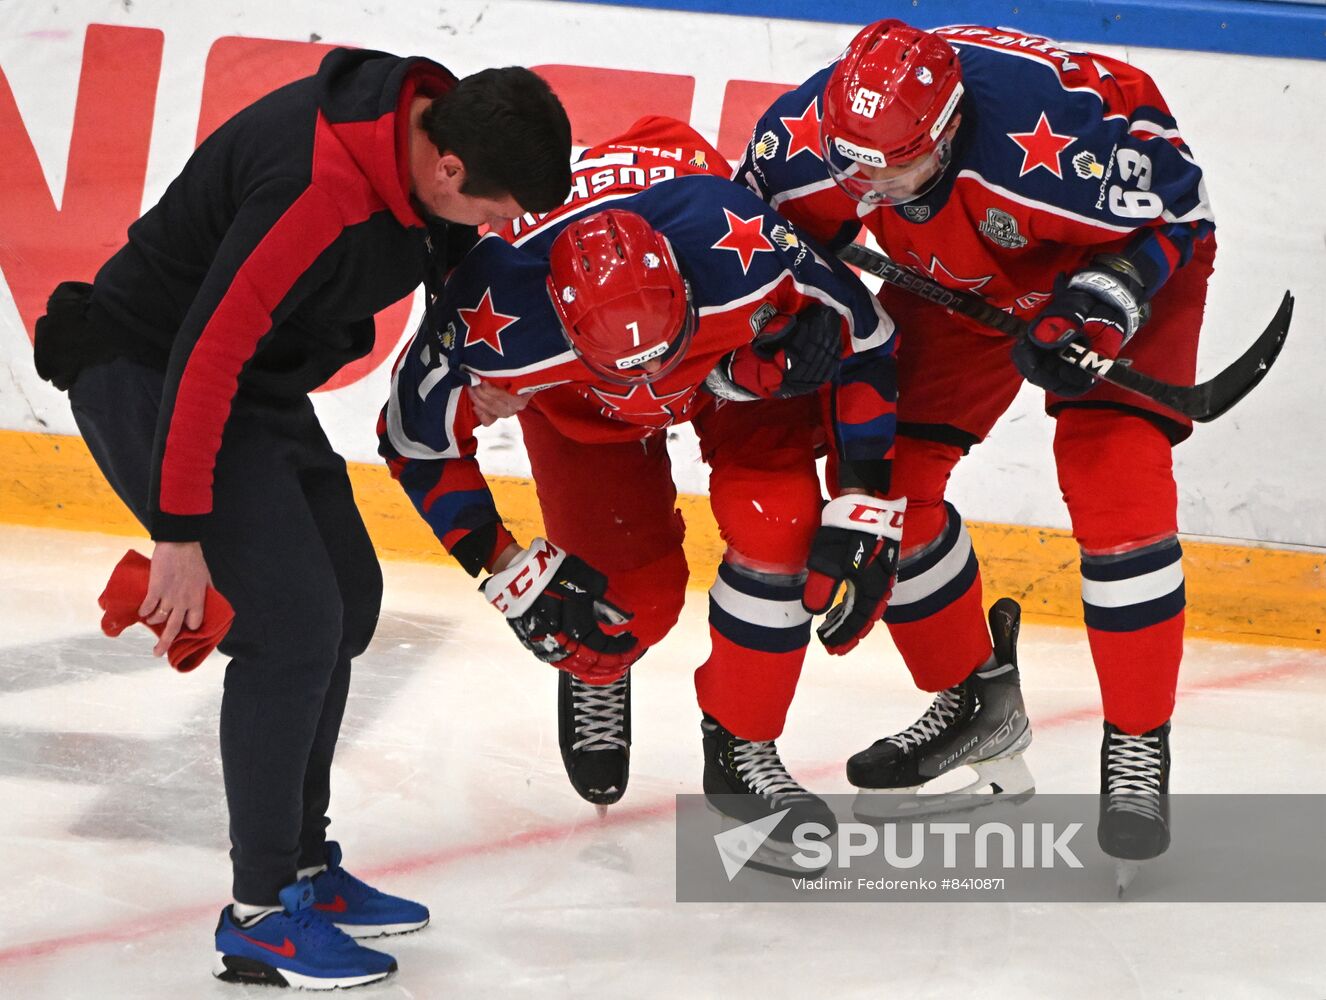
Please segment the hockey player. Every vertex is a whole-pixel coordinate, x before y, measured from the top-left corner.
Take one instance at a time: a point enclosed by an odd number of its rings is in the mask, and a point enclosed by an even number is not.
[[[1054,452],[1062,491],[1081,550],[1084,615],[1103,698],[1101,845],[1118,858],[1152,857],[1167,847],[1168,738],[1182,647],[1185,602],[1170,448],[1191,433],[1190,422],[1139,397],[1102,383],[1057,359],[1058,349],[1075,342],[1111,359],[1123,350],[1150,374],[1174,382],[1191,381],[1215,240],[1201,173],[1153,81],[1136,67],[1014,30],[959,25],[927,33],[887,19],[861,30],[840,59],[776,101],[759,122],[737,175],[804,230],[838,248],[865,226],[892,258],[1031,321],[1030,335],[1016,344],[893,287],[880,293],[905,338],[899,356],[899,436],[893,488],[910,501],[898,582],[884,619],[918,686],[938,696],[917,723],[850,758],[848,779],[865,790],[914,786],[962,764],[975,764],[985,784],[1030,786],[1030,776],[1017,758],[1030,739],[1014,671],[996,657],[982,620],[979,569],[960,515],[943,497],[950,471],[1011,403],[1023,378],[1046,390],[1046,409],[1056,420]]]
[[[904,503],[884,501],[892,439],[892,324],[861,284],[834,258],[825,259],[747,190],[727,179],[727,166],[697,134],[680,123],[648,118],[623,137],[587,153],[574,168],[570,203],[545,218],[520,220],[509,243],[490,235],[458,267],[430,317],[399,360],[380,426],[381,452],[436,536],[473,576],[488,571],[483,591],[535,655],[560,667],[561,743],[571,781],[584,798],[601,805],[617,801],[626,787],[629,744],[628,666],[673,627],[682,606],[688,573],[666,446],[666,428],[692,420],[711,471],[710,501],[728,548],[710,594],[711,654],[695,673],[705,752],[704,788],[742,821],[790,806],[786,832],[805,817],[832,824],[826,807],[788,776],[775,748],[809,640],[811,615],[800,604],[809,551],[825,606],[837,580],[850,583],[855,600],[826,619],[826,641],[850,646],[878,617],[891,580]],[[548,537],[519,545],[502,524],[475,457],[474,418],[463,389],[476,379],[531,398],[520,418]],[[814,461],[823,422],[814,389],[832,375],[843,494],[822,510]]]
[[[316,75],[293,83],[243,109],[200,145],[157,204],[129,229],[128,242],[102,267],[92,285],[61,284],[36,331],[38,369],[68,391],[77,423],[102,473],[154,539],[147,598],[138,613],[164,630],[155,652],[162,656],[182,628],[198,629],[208,582],[234,605],[234,624],[219,648],[230,657],[220,713],[220,751],[229,816],[234,902],[223,909],[215,930],[215,975],[229,981],[335,989],[381,980],[397,967],[392,957],[351,939],[419,929],[430,919],[425,906],[375,890],[345,871],[337,843],[326,840],[331,766],[355,658],[367,648],[378,619],[383,577],[354,501],[344,462],[329,446],[307,394],[373,346],[375,313],[441,275],[477,238],[477,227],[560,204],[569,184],[570,126],[557,98],[536,74],[517,68],[484,71],[459,81],[437,62],[338,48],[325,57]]]

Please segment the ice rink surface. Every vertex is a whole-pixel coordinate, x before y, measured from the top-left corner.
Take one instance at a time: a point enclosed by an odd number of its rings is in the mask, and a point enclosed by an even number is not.
[[[705,905],[674,903],[674,793],[698,791],[702,760],[691,672],[708,651],[704,593],[692,592],[680,626],[635,669],[632,776],[628,795],[601,823],[565,780],[556,745],[555,671],[528,658],[462,572],[439,566],[386,564],[387,597],[376,641],[357,664],[335,772],[331,835],[343,842],[350,871],[431,906],[434,922],[422,933],[385,940],[402,969],[384,984],[355,990],[354,997],[530,997],[971,997],[975,998],[1326,997],[1326,905],[840,903]],[[127,540],[4,526],[0,531],[0,804],[0,998],[216,998],[274,994],[211,980],[212,928],[229,891],[225,813],[215,743],[224,660],[216,656],[191,675],[178,675],[149,655],[149,633],[138,627],[115,641],[100,635],[95,599]],[[1172,790],[1183,792],[1326,792],[1326,656],[1315,651],[1192,641],[1188,645],[1174,725]],[[780,748],[792,773],[820,792],[847,792],[841,763],[851,752],[911,722],[926,706],[881,630],[844,660],[812,649]],[[1036,736],[1027,758],[1041,792],[1096,792],[1100,733],[1098,693],[1082,631],[1028,625],[1020,649],[1025,693]]]

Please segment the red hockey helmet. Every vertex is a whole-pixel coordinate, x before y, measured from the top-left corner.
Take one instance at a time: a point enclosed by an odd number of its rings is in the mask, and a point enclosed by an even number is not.
[[[550,249],[549,294],[571,348],[592,371],[610,382],[628,384],[654,381],[670,373],[681,361],[698,322],[687,285],[668,239],[637,214],[612,208],[570,223],[555,239]]]
[[[943,38],[890,18],[870,25],[856,35],[832,72],[826,86],[821,132],[825,159],[836,182],[854,199],[871,204],[895,204],[911,200],[928,190],[947,166],[952,151],[946,132],[962,96],[961,70],[956,51]]]

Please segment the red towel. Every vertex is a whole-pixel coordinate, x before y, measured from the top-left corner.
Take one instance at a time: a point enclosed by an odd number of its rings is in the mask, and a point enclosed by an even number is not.
[[[116,566],[98,603],[105,612],[101,624],[102,631],[113,638],[135,623],[143,623],[160,638],[166,623],[152,624],[147,622],[137,613],[146,596],[149,580],[150,560],[136,551],[130,549]],[[210,654],[223,639],[233,622],[234,612],[228,601],[212,587],[208,586],[205,597],[203,621],[198,630],[182,629],[167,651],[167,657],[173,668],[182,673],[192,671]]]

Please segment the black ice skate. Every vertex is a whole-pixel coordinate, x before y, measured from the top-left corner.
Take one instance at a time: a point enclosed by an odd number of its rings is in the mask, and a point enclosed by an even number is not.
[[[1121,896],[1142,862],[1155,858],[1167,850],[1170,843],[1168,785],[1171,761],[1168,741],[1170,722],[1140,735],[1129,735],[1106,721],[1101,752],[1101,789],[1098,842],[1104,852],[1118,860],[1118,892]]]
[[[607,806],[620,800],[628,783],[631,735],[630,675],[629,669],[620,679],[607,685],[595,686],[582,681],[565,671],[559,674],[559,741],[563,760],[569,780],[579,795],[594,805],[600,816],[606,815]]]
[[[847,779],[860,789],[853,809],[859,819],[868,822],[969,809],[987,802],[973,796],[986,791],[1007,801],[1022,801],[1034,794],[1034,780],[1022,756],[1033,737],[1021,695],[1015,648],[1020,621],[1020,605],[1007,597],[994,603],[988,615],[994,648],[994,666],[976,672],[954,687],[941,691],[921,718],[903,731],[878,741],[847,761]],[[976,771],[975,779],[958,789],[941,793],[916,794],[926,783],[963,765]]]
[[[798,850],[792,842],[793,832],[803,823],[820,823],[827,831],[815,839],[826,839],[837,830],[837,821],[825,802],[804,788],[790,776],[780,758],[774,741],[752,741],[739,738],[706,714],[701,722],[705,759],[703,786],[709,806],[727,818],[733,827],[757,821],[786,810],[783,817],[745,865],[775,874],[800,877],[816,873],[789,860]]]

